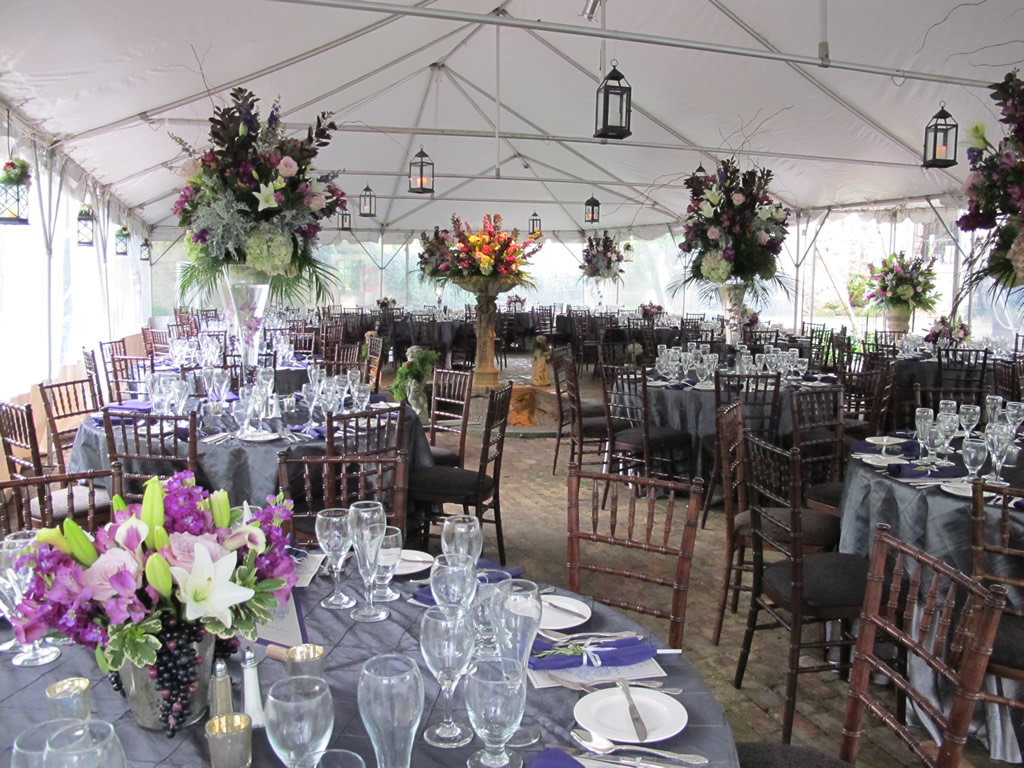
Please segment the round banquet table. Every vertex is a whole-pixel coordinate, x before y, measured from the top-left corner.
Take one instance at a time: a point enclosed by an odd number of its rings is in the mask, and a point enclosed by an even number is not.
[[[396,652],[408,654],[418,661],[425,686],[425,705],[410,764],[415,768],[439,768],[465,765],[468,755],[483,745],[477,738],[466,747],[447,751],[426,745],[421,738],[425,727],[440,718],[439,687],[419,655],[419,622],[424,609],[401,600],[387,604],[392,613],[388,621],[359,625],[348,618],[349,611],[334,611],[321,608],[318,601],[331,591],[329,579],[316,577],[308,588],[296,590],[309,641],[327,647],[326,672],[334,701],[335,721],[330,747],[350,749],[362,755],[369,766],[376,765],[371,743],[359,715],[355,693],[361,664],[376,654]],[[67,646],[58,660],[47,667],[17,669],[6,662],[0,670],[0,750],[8,754],[15,735],[49,718],[44,693],[46,686],[65,677],[82,676],[94,681],[90,691],[94,716],[113,722],[130,766],[191,767],[210,765],[202,722],[169,739],[159,732],[143,730],[136,725],[123,698],[114,691],[97,667],[92,653],[76,646]],[[685,689],[678,699],[688,711],[689,723],[676,737],[657,743],[656,747],[708,756],[710,768],[739,766],[732,734],[719,703],[682,655],[657,656],[666,673],[665,684]],[[536,719],[542,730],[540,743],[520,752],[528,763],[545,744],[571,745],[569,729],[574,726],[573,707],[582,694],[565,688],[529,688],[526,713]],[[606,631],[632,630],[649,637],[648,633],[614,609],[595,603],[587,629]],[[270,684],[286,676],[285,664],[265,657],[263,646],[254,644],[264,699]],[[264,729],[253,734],[253,767],[270,768],[282,765],[270,748]],[[235,707],[242,705],[240,653],[227,662],[234,686]],[[457,717],[466,721],[462,682],[455,697]],[[361,601],[350,567],[343,589]],[[415,585],[400,580],[395,586],[406,598]],[[11,630],[0,630],[0,641],[10,638]]]

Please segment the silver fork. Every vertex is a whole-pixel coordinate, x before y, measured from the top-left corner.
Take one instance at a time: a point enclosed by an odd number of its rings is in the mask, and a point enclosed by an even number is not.
[[[605,689],[597,688],[602,683],[609,683],[614,685],[616,681],[596,681],[592,683],[587,683],[568,680],[552,673],[548,672],[549,677],[561,686],[571,690],[575,690],[589,693]],[[683,692],[683,688],[673,687],[664,687],[663,683],[659,681],[635,680],[630,680],[628,684],[632,687],[641,687],[660,690],[660,692],[671,695],[677,695]]]

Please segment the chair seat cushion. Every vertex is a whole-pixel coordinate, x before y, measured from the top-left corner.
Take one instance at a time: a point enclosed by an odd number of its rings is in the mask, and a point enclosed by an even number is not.
[[[801,523],[804,545],[825,550],[835,548],[838,544],[840,533],[840,521],[838,516],[817,510],[803,509],[801,513]],[[752,536],[751,515],[749,510],[735,515],[734,524],[737,537],[747,537]],[[766,512],[776,518],[790,522],[791,512],[790,508],[768,508]],[[774,538],[789,539],[785,531],[777,530],[769,534]],[[778,528],[765,518],[762,518],[763,523]]]
[[[808,486],[804,492],[805,501],[812,501],[832,507],[839,508],[844,486],[844,482],[831,482]]]
[[[649,426],[649,439],[651,447],[675,446],[684,447],[689,447],[689,437],[681,431],[668,426]],[[643,429],[638,426],[616,432],[615,439],[616,446],[642,450],[643,444]]]
[[[68,494],[66,488],[54,488],[50,491],[51,507],[51,513],[54,519],[60,521],[68,517],[69,512],[68,503]],[[76,485],[71,486],[72,494],[71,504],[77,517],[83,517],[89,505],[89,488],[85,486]],[[101,522],[106,523],[109,516],[110,504],[110,494],[103,488],[94,488],[94,513],[104,516]],[[30,502],[29,509],[32,518],[37,520],[41,519],[38,496],[33,496]]]
[[[834,608],[859,607],[862,603],[866,586],[868,563],[867,559],[852,554],[832,552],[805,555],[803,562],[803,604],[812,610]],[[782,560],[765,567],[763,575],[764,584],[787,600],[791,600],[791,561]]]
[[[1024,659],[1022,659],[1020,650],[1024,640],[1024,618],[1008,613],[1003,615],[999,625],[989,663],[1020,669],[1024,666]]]
[[[453,467],[436,467],[413,470],[410,474],[408,482],[409,496],[414,499],[441,503],[447,500],[455,500],[460,502],[464,499],[472,499],[476,496],[479,472]],[[494,488],[494,480],[489,476],[484,477],[484,499],[489,498]]]
[[[604,416],[584,416],[582,419],[582,431],[584,437],[601,437],[607,435],[607,422]]]
[[[580,408],[583,418],[594,416],[604,417],[605,411],[603,402],[598,401],[582,400],[580,404]]]
[[[459,457],[457,453],[441,446],[430,446],[430,450],[435,466],[441,466],[456,467],[459,462]]]

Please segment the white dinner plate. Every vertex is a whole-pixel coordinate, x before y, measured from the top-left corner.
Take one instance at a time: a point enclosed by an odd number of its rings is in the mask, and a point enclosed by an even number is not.
[[[706,381],[702,383],[699,382],[692,387],[693,389],[704,390],[713,390],[715,386],[713,381]]]
[[[372,409],[386,409],[395,407],[401,404],[398,402],[379,402],[375,403],[370,403],[369,406]]]
[[[576,627],[586,622],[591,616],[591,608],[585,603],[574,598],[560,595],[543,595],[542,600],[543,606],[540,629],[547,630],[560,630]],[[560,608],[570,609],[564,611]]]
[[[909,462],[901,457],[890,455],[885,456],[877,455],[865,455],[860,458],[864,463],[874,467],[885,468],[891,464],[905,464]]]
[[[865,441],[874,445],[889,446],[909,442],[906,439],[883,435],[883,436],[868,436]]]
[[[971,485],[964,483],[957,483],[952,482],[939,484],[940,489],[953,495],[965,498],[970,498],[973,494],[973,490]]]
[[[282,439],[281,435],[273,432],[265,431],[258,431],[252,433],[244,434],[240,434],[236,436],[238,440],[246,442],[267,442]]]
[[[648,732],[647,738],[642,742],[637,736],[633,728],[624,694],[618,687],[599,690],[582,697],[574,707],[574,717],[581,726],[599,735],[616,742],[627,743],[649,743],[664,740],[681,732],[688,723],[688,714],[684,706],[673,697],[655,690],[633,687],[630,692]]]
[[[663,388],[668,386],[669,382],[665,381],[651,380],[647,380],[647,388]]]
[[[401,576],[414,574],[430,568],[435,558],[427,553],[415,550],[409,550],[403,549],[401,553],[401,558],[395,572],[395,576]]]

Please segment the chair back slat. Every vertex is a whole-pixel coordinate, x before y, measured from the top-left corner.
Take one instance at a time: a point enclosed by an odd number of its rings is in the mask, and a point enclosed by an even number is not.
[[[70,449],[74,441],[82,416],[98,411],[100,407],[92,379],[84,378],[51,384],[41,383],[39,389],[47,421],[50,444],[50,460],[55,462],[59,473],[66,473],[66,460],[65,451]]]
[[[367,338],[367,352],[364,381],[370,384],[372,393],[375,394],[379,393],[384,343],[384,339],[378,335],[374,335]]]
[[[464,464],[466,441],[472,391],[473,371],[457,371],[438,367],[433,370],[430,417],[428,435],[430,445],[436,445],[437,434],[441,432],[459,434],[458,462],[456,466],[462,468]]]
[[[937,379],[939,387],[948,387],[966,389],[984,389],[986,385],[986,376],[988,361],[988,349],[963,349],[954,347],[945,349],[940,348],[937,352],[938,366],[938,374]]]
[[[840,480],[845,463],[843,407],[844,409],[844,390],[841,386],[791,390],[790,394],[793,432],[792,441],[794,447],[799,448],[802,464],[801,473],[805,486],[836,481]]]
[[[121,482],[112,489],[128,502],[141,501],[144,493],[144,482],[154,475],[165,479],[180,471],[198,472],[197,413],[193,411],[189,413],[187,427],[178,427],[180,417],[154,414],[147,412],[119,412],[111,415],[109,407],[102,410],[109,461],[121,463]]]
[[[366,457],[394,457],[402,447],[405,430],[405,405],[396,405],[390,407],[350,413],[328,413],[326,421],[327,433],[327,455],[336,455]]]
[[[738,402],[743,404],[742,413],[745,427],[751,430],[755,435],[768,439],[773,439],[777,433],[780,401],[780,374],[731,374],[715,370],[715,403],[716,411],[729,403]]]
[[[17,405],[0,401],[0,434],[9,477],[13,479],[21,479],[43,475],[43,465],[35,429],[33,412],[31,404]]]

